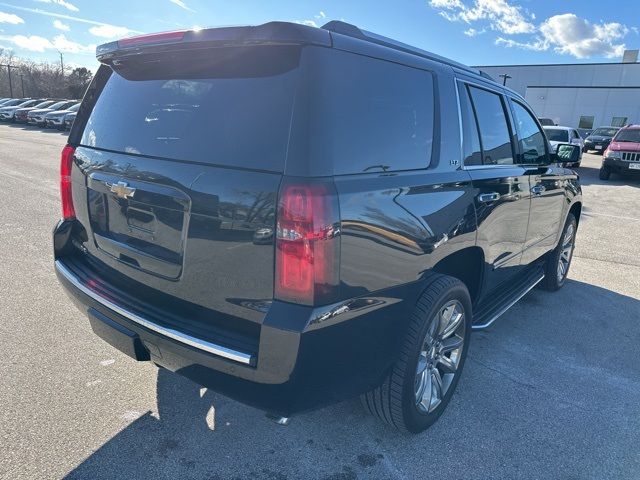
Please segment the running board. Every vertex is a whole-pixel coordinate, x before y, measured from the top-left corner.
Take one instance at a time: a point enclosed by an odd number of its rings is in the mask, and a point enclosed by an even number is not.
[[[504,293],[498,294],[487,303],[480,308],[478,312],[474,315],[472,330],[481,330],[488,327],[503,314],[523,297],[539,283],[543,280],[545,276],[542,268],[536,268],[535,270],[515,281],[515,285]]]

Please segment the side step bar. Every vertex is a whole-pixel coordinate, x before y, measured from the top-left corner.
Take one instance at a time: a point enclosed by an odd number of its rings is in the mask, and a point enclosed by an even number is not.
[[[483,305],[474,316],[472,330],[481,330],[488,327],[503,314],[523,297],[539,283],[543,280],[545,276],[542,268],[537,268],[530,273],[516,280],[514,287],[501,294],[497,295],[488,302]]]

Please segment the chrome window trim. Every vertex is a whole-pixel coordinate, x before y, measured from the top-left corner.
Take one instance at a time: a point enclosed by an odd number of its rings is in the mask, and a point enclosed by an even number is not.
[[[60,260],[55,260],[55,269],[68,281],[75,287],[83,293],[107,308],[141,326],[181,343],[209,353],[247,365],[252,365],[253,355],[227,348],[180,332],[166,327],[161,326],[121,307],[100,295],[82,283]]]
[[[464,134],[462,122],[462,116],[460,99],[459,95],[458,84],[462,84],[462,86],[469,85],[486,90],[502,97],[506,97],[504,92],[495,90],[488,86],[478,83],[455,77],[456,89],[455,87],[458,112],[458,121],[460,133],[460,148],[461,164],[459,169],[466,171],[471,170],[480,170],[500,168],[512,168],[520,166],[516,163],[505,165],[498,164],[490,165],[470,165],[468,166],[464,164]],[[505,113],[505,119],[506,117],[506,111]]]

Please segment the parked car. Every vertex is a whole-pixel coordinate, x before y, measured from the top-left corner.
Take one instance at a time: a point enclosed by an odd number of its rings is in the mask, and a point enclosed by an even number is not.
[[[55,268],[59,279],[99,336],[136,360],[153,362],[224,394],[283,417],[361,394],[367,410],[397,428],[417,433],[436,421],[451,399],[464,364],[473,329],[485,328],[537,284],[557,291],[566,282],[582,205],[581,187],[576,173],[562,164],[577,162],[580,148],[568,144],[551,153],[547,139],[523,97],[466,66],[335,21],[320,28],[277,22],[261,25],[140,36],[99,46],[96,53],[101,64],[88,90],[61,156],[62,217],[53,234]]]
[[[559,126],[549,127],[545,126],[544,129],[546,135],[554,151],[556,151],[559,145],[570,143],[569,144],[577,145],[580,149],[581,153],[578,162],[574,166],[579,167],[582,157],[582,152],[584,145],[584,141],[575,128]]]
[[[17,123],[25,123],[27,120],[27,116],[30,111],[38,109],[43,109],[55,103],[55,100],[46,100],[36,104],[32,106],[19,108],[15,111],[14,116],[14,121]]]
[[[70,112],[72,113],[67,113],[64,117],[64,126],[65,130],[70,130],[75,120],[77,112]]]
[[[0,107],[8,107],[17,105],[31,99],[27,98],[10,98],[12,99],[7,99],[1,102],[0,103]]]
[[[44,122],[46,127],[51,128],[56,128],[64,131],[65,125],[64,120],[65,116],[69,113],[73,113],[77,111],[81,103],[76,103],[63,110],[59,110],[47,113],[44,117]]]
[[[44,126],[45,124],[45,115],[51,112],[64,110],[75,103],[76,101],[63,100],[53,104],[48,107],[40,109],[35,109],[28,112],[27,117],[27,123],[31,125]]]
[[[620,129],[612,140],[603,156],[603,160],[598,177],[602,180],[609,180],[611,173],[636,175],[640,175],[640,125],[629,125]]]
[[[554,126],[558,125],[553,121],[555,120],[548,118],[541,117],[543,118],[538,118],[539,123],[544,127],[545,126]]]
[[[602,154],[606,150],[614,136],[616,135],[619,129],[618,127],[599,127],[592,132],[585,140],[583,150],[585,152],[592,151],[594,150],[598,153]]]
[[[15,113],[18,109],[23,108],[27,108],[35,105],[41,102],[44,99],[31,99],[17,105],[0,107],[0,121],[7,121],[11,122],[15,121]]]
[[[586,139],[593,131],[593,129],[589,129],[579,128],[577,130],[581,137],[581,138]]]

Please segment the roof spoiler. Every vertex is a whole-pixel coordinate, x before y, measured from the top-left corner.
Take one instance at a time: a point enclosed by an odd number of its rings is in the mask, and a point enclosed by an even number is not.
[[[189,48],[206,45],[217,46],[244,46],[265,44],[272,45],[303,44],[312,44],[324,46],[332,46],[329,31],[294,23],[284,22],[270,22],[256,26],[248,26],[172,31],[131,37],[100,45],[96,49],[96,57],[100,62],[107,63],[114,57],[130,55],[149,50],[167,50]]]

